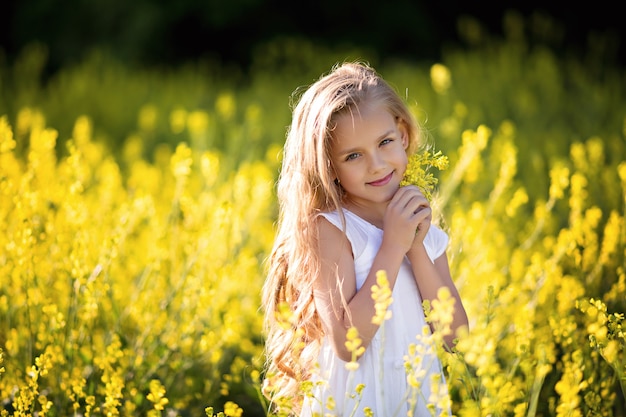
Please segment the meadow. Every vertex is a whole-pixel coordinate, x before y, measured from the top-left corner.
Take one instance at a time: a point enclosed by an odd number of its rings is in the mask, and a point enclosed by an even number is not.
[[[626,311],[626,77],[622,68],[611,65],[606,43],[597,38],[583,56],[568,56],[550,47],[549,21],[526,22],[511,14],[505,39],[492,39],[470,21],[464,26],[471,48],[446,50],[440,62],[411,63],[384,59],[371,51],[327,49],[299,40],[279,40],[260,49],[249,73],[212,62],[191,63],[175,69],[131,69],[102,51],[43,80],[47,49],[39,44],[25,49],[16,64],[0,66],[0,416],[265,416],[267,404],[259,392],[264,360],[260,290],[264,280],[264,260],[272,247],[276,207],[274,189],[289,112],[289,96],[296,87],[309,84],[335,62],[359,58],[368,61],[403,94],[429,133],[428,141],[450,159],[448,169],[433,172],[440,179],[434,195],[438,222],[451,236],[449,255],[452,275],[462,295],[470,320],[470,331],[460,338],[456,353],[442,353],[455,416],[626,416],[626,347],[624,315]]]

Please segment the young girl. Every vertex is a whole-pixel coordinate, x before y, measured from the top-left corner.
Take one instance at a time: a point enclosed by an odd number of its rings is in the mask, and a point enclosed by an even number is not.
[[[421,358],[420,391],[416,404],[408,399],[409,385],[404,363],[410,345],[418,344],[425,325],[422,301],[435,299],[439,288],[447,286],[456,302],[452,330],[467,325],[467,316],[451,278],[446,253],[448,235],[431,223],[431,209],[428,201],[417,186],[399,186],[407,166],[408,156],[416,150],[420,138],[417,124],[403,100],[370,66],[360,63],[345,63],[334,68],[305,91],[296,105],[284,148],[284,158],[278,183],[279,219],[275,244],[268,261],[268,276],[263,291],[263,306],[265,310],[267,371],[264,388],[274,412],[292,415],[381,416],[431,416],[427,407],[432,381],[445,382],[440,362],[432,351]],[[371,322],[376,312],[372,293],[377,271],[385,271],[392,291],[391,316],[382,327]],[[358,368],[350,370],[345,365],[352,360],[352,353],[346,346],[348,329],[355,327],[364,348],[357,360]],[[452,346],[453,334],[445,343]]]

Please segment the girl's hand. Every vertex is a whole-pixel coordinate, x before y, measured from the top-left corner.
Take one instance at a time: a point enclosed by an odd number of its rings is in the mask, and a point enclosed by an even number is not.
[[[430,226],[432,214],[429,202],[419,188],[415,186],[404,186],[398,190],[388,205],[383,221],[383,243],[387,239],[392,240],[394,244],[398,245],[403,254],[408,252],[412,246],[422,242]]]

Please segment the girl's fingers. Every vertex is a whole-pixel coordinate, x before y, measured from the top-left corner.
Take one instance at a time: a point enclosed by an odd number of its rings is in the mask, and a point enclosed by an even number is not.
[[[429,208],[430,206],[429,202],[418,187],[412,186],[407,186],[400,189],[394,198],[398,198],[397,204],[401,207],[409,211],[410,213],[415,214],[419,211],[424,208]]]
[[[430,226],[432,215],[432,211],[428,200],[418,187],[410,186],[400,188],[397,195],[397,205],[402,208],[399,214],[416,230],[414,243],[422,241]]]

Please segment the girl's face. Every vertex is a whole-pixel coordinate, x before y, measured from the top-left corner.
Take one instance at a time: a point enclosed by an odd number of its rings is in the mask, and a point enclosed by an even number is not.
[[[396,121],[382,103],[364,103],[352,113],[345,113],[338,117],[331,149],[332,160],[336,175],[350,202],[359,205],[369,206],[378,203],[387,203],[398,189],[408,162],[406,151],[409,141],[405,125]]]

